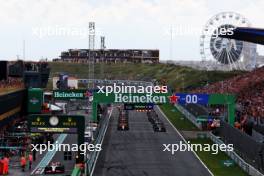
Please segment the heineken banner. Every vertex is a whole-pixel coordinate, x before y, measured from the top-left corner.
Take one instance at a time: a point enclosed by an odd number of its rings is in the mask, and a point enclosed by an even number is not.
[[[64,100],[73,99],[83,99],[87,98],[93,94],[88,91],[84,89],[77,89],[79,90],[75,89],[77,90],[54,90],[53,93],[53,98],[56,99]]]
[[[27,103],[28,113],[40,113],[41,111],[41,109],[43,101],[43,90],[38,88],[30,88],[32,89],[28,89],[28,101]]]
[[[235,98],[233,95],[223,94],[180,94],[178,93],[170,95],[169,93],[154,93],[150,94],[146,93],[122,93],[124,94],[118,93],[107,93],[109,94],[101,93],[94,93],[93,98],[93,115],[94,121],[97,121],[97,103],[116,103],[135,104],[139,103],[150,104],[163,104],[170,103],[189,104],[187,103],[196,104],[216,104],[216,105],[220,104],[227,105],[228,109],[228,120],[229,124],[234,125],[235,115]]]
[[[160,94],[155,93],[151,94],[137,93],[127,94],[129,93],[121,94],[116,94],[112,93],[108,94],[108,96],[105,94],[99,93],[95,93],[94,96],[94,101],[104,103],[145,103],[160,104],[169,103],[169,101],[170,95],[167,93],[158,93]]]

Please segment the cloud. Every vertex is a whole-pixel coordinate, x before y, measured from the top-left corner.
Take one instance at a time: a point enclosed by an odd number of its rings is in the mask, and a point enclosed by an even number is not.
[[[38,23],[47,24],[84,24],[91,20],[109,23],[114,22],[123,22],[134,21],[154,20],[160,23],[164,23],[176,21],[180,22],[184,20],[184,17],[193,16],[196,16],[189,12],[203,13],[204,9],[205,1],[181,0],[154,1],[148,0],[115,0],[105,1],[105,3],[97,3],[85,0],[12,0],[4,1],[2,0],[0,8],[0,22],[7,24],[21,23],[34,24]]]
[[[264,27],[263,10],[264,4],[264,0],[220,0],[129,0],[33,0],[0,0],[0,24],[2,28],[0,36],[4,36],[9,41],[0,41],[0,47],[5,48],[9,45],[5,43],[11,43],[21,43],[21,38],[32,39],[32,45],[38,46],[39,43],[46,42],[44,39],[32,38],[32,29],[39,27],[67,27],[70,29],[80,28],[82,30],[87,28],[89,21],[95,21],[97,29],[99,28],[107,37],[107,43],[109,47],[113,47],[122,48],[126,47],[137,48],[141,47],[148,48],[161,48],[161,57],[168,58],[168,49],[169,38],[168,31],[172,25],[178,29],[194,30],[195,34],[184,37],[176,37],[174,41],[174,49],[175,57],[182,58],[199,58],[199,36],[206,22],[214,15],[223,11],[234,11],[242,14],[250,20],[253,26]],[[34,51],[33,57],[38,57],[46,53],[53,53],[63,44],[64,48],[71,47],[77,48],[80,45],[72,46],[78,42],[73,37],[65,38],[50,38],[53,44],[46,47],[45,51]],[[15,55],[16,51],[12,53],[12,49],[8,49],[3,51],[0,55],[6,57]],[[189,48],[192,48],[193,52],[189,52]],[[17,31],[14,37],[14,31]],[[85,43],[88,41],[80,41]],[[178,48],[181,48],[180,53]]]

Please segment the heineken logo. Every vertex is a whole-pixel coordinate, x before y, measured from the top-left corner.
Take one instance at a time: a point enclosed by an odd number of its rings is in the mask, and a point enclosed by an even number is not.
[[[151,95],[145,94],[141,95],[135,94],[130,94],[126,95],[120,94],[114,94],[114,102],[117,103],[155,103],[153,104],[166,103],[167,101],[167,96],[165,95]]]
[[[99,99],[100,103],[102,101],[108,102],[121,103],[144,103],[159,104],[163,104],[168,102],[168,95],[169,95],[167,86],[157,85],[148,85],[150,84],[142,85],[125,85],[124,83],[118,84],[114,83],[113,85],[99,86],[97,86],[97,91],[95,95],[95,99]],[[177,97],[173,96],[169,99],[176,104],[177,101]]]
[[[54,98],[84,98],[84,93],[80,92],[54,92]]]
[[[234,161],[232,160],[226,160],[222,161],[223,165],[227,167],[233,166],[234,165]]]
[[[35,104],[36,104],[40,101],[36,98],[34,96],[31,100],[30,98],[30,103]]]
[[[53,93],[53,97],[56,99],[60,99],[64,100],[69,99],[86,99],[92,97],[93,95],[91,91],[83,89],[76,89],[74,90],[54,90]]]

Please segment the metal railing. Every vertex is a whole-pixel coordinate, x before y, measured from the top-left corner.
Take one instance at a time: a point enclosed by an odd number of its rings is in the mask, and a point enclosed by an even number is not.
[[[188,111],[183,107],[181,105],[177,104],[175,104],[175,106],[185,117],[195,125],[198,129],[202,129],[201,123],[198,123],[196,117]]]
[[[263,176],[263,174],[251,165],[249,164],[244,160],[234,151],[226,151],[225,153],[243,170],[251,176]],[[196,126],[200,129],[201,129],[201,124],[197,123],[196,118],[196,117],[189,112],[183,107],[177,104],[174,106],[189,120]],[[207,133],[210,135],[208,137],[215,143],[220,145],[225,143],[216,136],[211,133]]]
[[[263,174],[252,166],[242,159],[236,152],[232,151],[226,151],[225,153],[242,169],[247,173],[252,176],[263,176]],[[211,133],[210,132],[208,137],[215,143],[221,145],[219,144],[223,144],[225,143],[216,136]]]
[[[86,162],[86,175],[92,176],[93,172],[94,168],[95,170],[96,161],[99,155],[100,151],[95,151],[93,152],[87,156],[88,158]],[[101,126],[97,137],[94,143],[97,144],[102,144],[103,140],[104,137],[109,123],[110,118],[111,114],[111,111],[110,114],[108,114],[106,115],[110,115],[106,117],[104,121],[103,121]]]

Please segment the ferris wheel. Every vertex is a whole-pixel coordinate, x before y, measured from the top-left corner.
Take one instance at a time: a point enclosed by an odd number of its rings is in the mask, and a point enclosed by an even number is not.
[[[202,59],[203,65],[209,70],[244,70],[248,68],[252,63],[252,57],[255,57],[256,51],[256,45],[254,44],[237,40],[224,38],[219,37],[219,35],[224,33],[227,35],[233,35],[233,30],[237,27],[247,27],[251,26],[250,22],[246,18],[239,14],[234,12],[222,12],[212,17],[206,24],[204,28],[200,37],[200,52]]]

